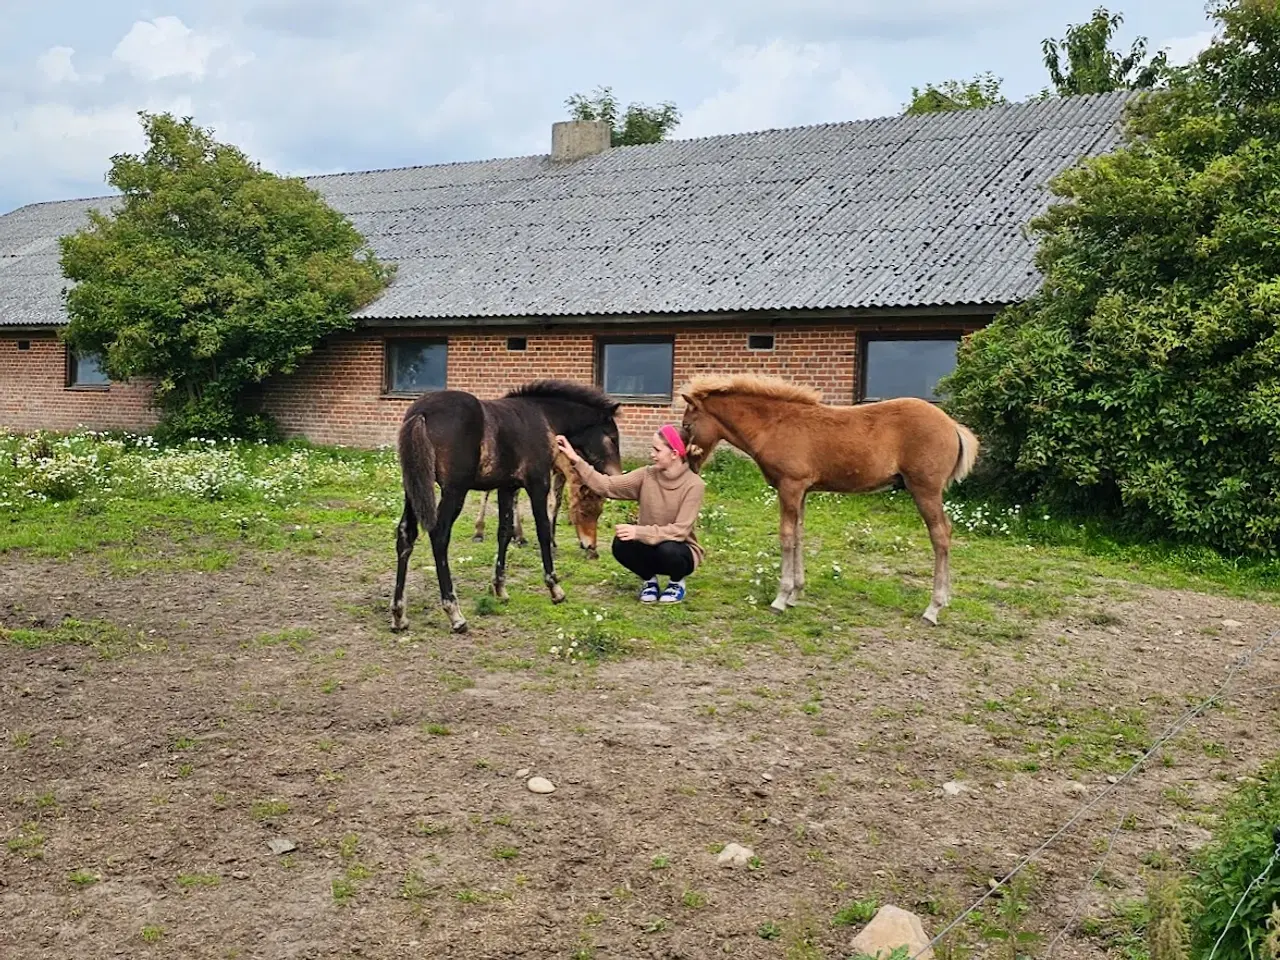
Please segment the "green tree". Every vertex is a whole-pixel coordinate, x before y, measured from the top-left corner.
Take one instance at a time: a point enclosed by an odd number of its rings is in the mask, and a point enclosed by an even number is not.
[[[1168,88],[1138,95],[1126,123],[1125,142],[1111,154],[1085,160],[1056,178],[1051,189],[1069,202],[1055,203],[1032,223],[1043,284],[1035,294],[962,343],[955,372],[941,383],[947,405],[985,440],[987,460],[1020,496],[1035,495],[1071,502],[1102,499],[1153,534],[1167,533],[1234,552],[1276,555],[1280,531],[1280,0],[1217,0],[1211,11],[1222,33],[1194,64],[1173,74]]]
[[[577,92],[565,101],[573,120],[603,120],[609,123],[611,130],[611,142],[613,146],[657,143],[665,139],[678,124],[680,116],[674,103],[665,101],[655,107],[632,102],[619,117],[619,103],[610,87],[598,87],[591,97]]]
[[[955,110],[981,108],[1008,102],[1001,90],[1002,79],[996,77],[990,72],[984,72],[967,81],[947,80],[937,87],[930,82],[923,91],[916,87],[912,86],[912,99],[903,112],[908,115],[914,115]]]
[[[154,379],[162,420],[159,433],[170,438],[261,434],[270,425],[252,410],[247,395],[253,385],[274,374],[291,372],[324,334],[352,327],[351,313],[374,299],[390,280],[391,270],[375,261],[357,230],[299,179],[279,177],[260,168],[235,147],[215,141],[211,132],[168,114],[140,114],[148,146],[142,155],[115,155],[107,179],[121,194],[114,214],[91,211],[87,227],[60,239],[62,272],[76,284],[66,293],[66,339],[78,349],[102,352],[107,373],[114,379]]]
[[[1087,23],[1067,26],[1066,35],[1061,41],[1051,38],[1045,39],[1042,44],[1044,63],[1058,95],[1092,94],[1127,88],[1153,88],[1165,78],[1169,70],[1166,51],[1158,51],[1145,65],[1146,37],[1135,39],[1128,54],[1123,56],[1109,48],[1110,43],[1117,28],[1123,21],[1122,13],[1110,14],[1106,8],[1098,7]]]

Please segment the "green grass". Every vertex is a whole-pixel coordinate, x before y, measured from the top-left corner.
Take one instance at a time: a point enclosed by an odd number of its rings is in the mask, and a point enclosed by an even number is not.
[[[149,637],[142,631],[129,632],[110,622],[99,619],[85,622],[69,617],[52,628],[40,627],[9,629],[0,627],[0,642],[32,650],[61,645],[85,646],[91,649],[105,660],[133,652],[147,652],[163,650],[167,645],[163,638]]]
[[[553,606],[542,582],[536,546],[511,548],[508,565],[509,602],[487,597],[495,548],[493,530],[480,545],[470,540],[479,495],[473,495],[456,525],[449,557],[472,630],[501,641],[500,659],[535,669],[635,656],[708,657],[732,666],[751,648],[851,660],[871,631],[899,637],[928,630],[918,617],[928,603],[933,562],[926,531],[906,493],[855,496],[811,494],[806,511],[806,589],[799,606],[780,617],[769,610],[779,576],[777,498],[751,462],[723,450],[703,470],[709,488],[697,530],[708,560],[689,580],[689,599],[679,606],[655,608],[635,602],[636,581],[607,555],[612,526],[634,516],[635,503],[608,502],[601,523],[601,560],[585,560],[562,524],[556,566],[570,600]],[[333,449],[296,442],[278,445],[189,445],[158,451],[139,439],[0,436],[0,489],[15,491],[0,496],[0,551],[64,558],[124,576],[172,568],[224,571],[270,568],[282,554],[341,559],[362,582],[387,582],[394,572],[394,533],[402,496],[394,451]],[[1280,562],[1244,561],[1182,546],[1125,540],[1096,524],[957,501],[952,561],[953,602],[929,636],[962,652],[1017,644],[1036,620],[1067,613],[1088,617],[1098,626],[1115,624],[1107,605],[1142,585],[1269,598],[1280,594]],[[3,630],[0,641],[35,648],[58,643],[86,644],[109,656],[144,648],[146,641],[108,623],[67,621],[58,626]],[[445,630],[428,544],[421,538],[412,560],[408,597],[411,640]],[[304,651],[314,633],[295,626],[258,636],[250,645]],[[391,638],[388,612],[378,603],[343,608]],[[473,678],[453,674],[442,681],[452,691]]]

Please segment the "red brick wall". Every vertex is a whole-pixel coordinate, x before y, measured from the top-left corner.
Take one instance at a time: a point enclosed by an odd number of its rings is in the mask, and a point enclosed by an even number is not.
[[[294,374],[275,378],[262,386],[261,401],[288,436],[301,436],[316,442],[366,447],[393,443],[403,413],[412,398],[384,395],[383,337],[438,336],[448,340],[447,385],[488,399],[534,378],[554,377],[590,383],[596,376],[596,337],[673,335],[673,398],[671,403],[625,403],[618,422],[627,452],[644,453],[653,431],[665,421],[677,422],[684,403],[678,398],[681,386],[698,374],[750,372],[781,376],[820,389],[826,402],[843,405],[855,402],[859,335],[874,332],[972,331],[983,325],[983,318],[937,319],[913,321],[710,325],[616,326],[542,332],[527,328],[362,331],[336,337],[321,346]],[[70,429],[79,424],[97,428],[148,428],[156,419],[146,404],[147,390],[135,385],[112,386],[108,391],[75,391],[64,389],[64,347],[54,339],[31,340],[31,351],[17,352],[14,339],[0,339],[0,427]],[[748,334],[773,334],[774,349],[767,351],[748,350]],[[527,350],[507,350],[508,336],[525,337]]]
[[[9,336],[0,334],[0,429],[27,431],[42,429],[70,431],[80,427],[104,430],[150,431],[158,418],[151,404],[151,384],[139,382],[113,384],[104,389],[70,389],[66,387],[66,346],[52,335]],[[29,350],[18,350],[20,342],[29,343]]]
[[[678,422],[683,403],[679,398],[680,387],[698,374],[751,372],[775,375],[819,388],[826,402],[843,405],[855,402],[859,334],[883,331],[977,330],[983,321],[968,318],[868,324],[835,323],[778,325],[605,327],[548,333],[502,328],[453,330],[368,332],[335,338],[292,375],[266,385],[263,403],[289,436],[306,436],[316,442],[365,446],[393,442],[402,414],[412,399],[383,396],[383,336],[440,336],[448,339],[447,380],[449,388],[466,390],[483,398],[494,397],[519,384],[540,377],[555,377],[594,383],[597,336],[674,335],[672,403],[624,403],[618,423],[628,452],[644,453],[652,433],[664,422]],[[747,336],[762,333],[774,335],[773,351],[748,350]],[[507,349],[507,336],[525,336],[528,349],[516,352]]]

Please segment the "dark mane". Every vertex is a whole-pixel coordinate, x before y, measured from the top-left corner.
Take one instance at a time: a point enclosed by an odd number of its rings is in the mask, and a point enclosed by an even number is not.
[[[508,398],[520,398],[562,400],[588,406],[604,414],[612,415],[620,404],[610,398],[600,388],[570,381],[551,379],[539,379],[512,389],[504,395]]]

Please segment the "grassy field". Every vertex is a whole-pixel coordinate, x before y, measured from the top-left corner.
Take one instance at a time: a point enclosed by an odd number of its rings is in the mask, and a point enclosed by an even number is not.
[[[683,605],[654,609],[635,602],[637,582],[607,556],[611,530],[635,505],[610,502],[601,523],[601,560],[586,560],[562,525],[557,563],[569,602],[553,606],[542,584],[535,545],[512,549],[506,604],[487,595],[495,544],[471,542],[477,497],[456,525],[450,559],[472,633],[449,636],[424,540],[411,565],[408,633],[391,634],[388,609],[401,490],[393,452],[202,443],[161,451],[146,438],[84,435],[0,438],[1,793],[0,953],[94,957],[107,946],[158,956],[294,956],[309,942],[380,957],[412,949],[439,956],[574,955],[837,957],[880,902],[919,911],[934,931],[1141,754],[1169,722],[1219,682],[1231,660],[1272,628],[1280,567],[1157,544],[1123,542],[1100,528],[1033,510],[951,499],[953,602],[934,629],[921,621],[932,570],[927,535],[907,495],[812,496],[806,518],[806,596],[783,617],[769,610],[779,571],[776,500],[752,464],[723,451],[704,471],[709,491],[697,531],[708,552]],[[1141,956],[1143,870],[1153,853],[1177,858],[1206,830],[1223,792],[1278,749],[1275,721],[1253,722],[1247,694],[1169,743],[1143,778],[1045,856],[1014,894],[991,901],[943,944],[943,956],[992,956],[1013,927],[1051,937],[1081,908],[1057,956]],[[1108,870],[1088,884],[1099,842],[1119,819],[1127,820]],[[713,853],[730,841],[752,846],[756,859],[742,872],[717,867]],[[523,790],[524,769],[558,783],[546,799]],[[1250,690],[1276,679],[1266,660],[1251,667]],[[282,856],[263,850],[268,835],[297,845]]]

